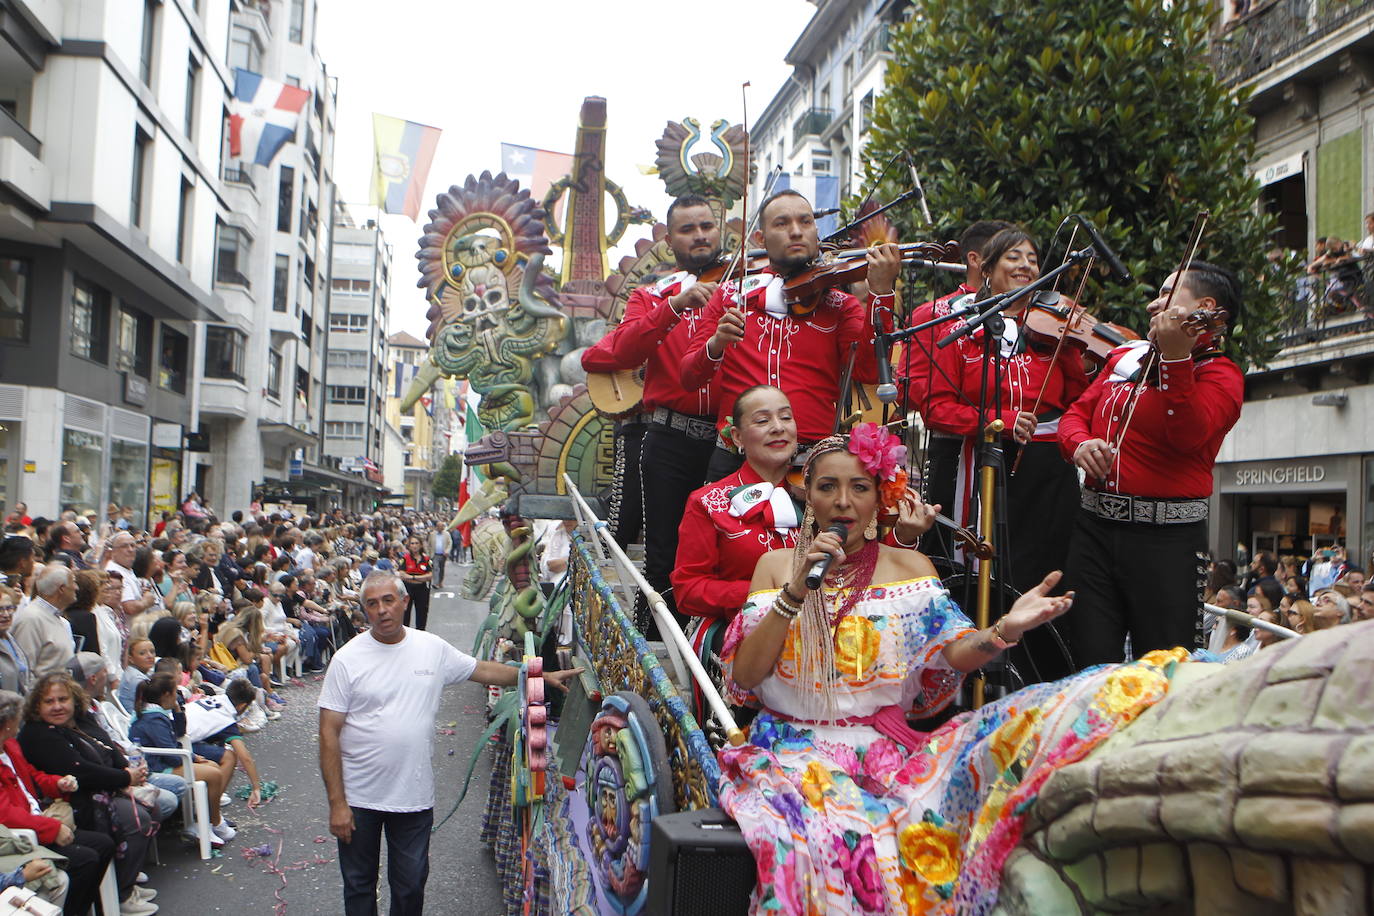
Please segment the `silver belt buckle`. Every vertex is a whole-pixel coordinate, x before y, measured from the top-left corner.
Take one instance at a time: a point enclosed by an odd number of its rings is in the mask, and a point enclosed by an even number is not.
[[[1131,496],[1107,493],[1098,491],[1097,496],[1097,509],[1100,516],[1109,520],[1122,521],[1131,521],[1134,516],[1134,500]]]

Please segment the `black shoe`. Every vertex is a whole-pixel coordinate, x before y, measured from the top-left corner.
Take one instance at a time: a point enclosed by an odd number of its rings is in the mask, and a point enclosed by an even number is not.
[[[322,667],[304,667],[302,670],[305,675],[315,675],[324,673],[326,669]]]

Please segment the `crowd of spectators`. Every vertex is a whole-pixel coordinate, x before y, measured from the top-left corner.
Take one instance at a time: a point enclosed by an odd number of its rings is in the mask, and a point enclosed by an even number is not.
[[[223,520],[196,493],[145,529],[132,512],[110,503],[103,519],[68,509],[55,519],[32,518],[21,502],[6,516],[0,559],[0,842],[13,830],[33,830],[39,843],[24,866],[0,877],[0,888],[21,884],[72,914],[86,915],[110,866],[119,890],[121,916],[147,916],[158,910],[144,865],[152,836],[180,819],[181,798],[197,780],[206,782],[213,845],[234,840],[234,824],[222,814],[237,771],[244,771],[249,806],[262,803],[263,782],[245,736],[270,726],[288,700],[287,668],[322,675],[333,651],[367,626],[357,601],[361,583],[372,568],[396,570],[414,595],[441,583],[446,556],[463,549],[437,516],[394,510],[359,515],[340,511],[295,517],[286,512],[236,512]],[[187,747],[193,752],[189,768],[184,757],[142,751]],[[43,852],[63,862],[56,868]]]
[[[1308,558],[1262,551],[1242,564],[1224,558],[1211,563],[1204,600],[1223,608],[1245,611],[1257,618],[1305,634],[1361,620],[1374,619],[1374,555],[1363,567],[1352,561],[1343,545],[1321,548]],[[1214,618],[1208,648],[1224,662],[1239,660],[1279,641],[1280,637],[1264,629],[1241,626],[1226,619]]]
[[[1297,299],[1309,309],[1313,320],[1319,321],[1338,314],[1360,312],[1374,316],[1374,303],[1369,296],[1374,250],[1374,212],[1365,216],[1366,235],[1357,243],[1334,236],[1317,237],[1314,253],[1304,266],[1304,273],[1297,283]]]

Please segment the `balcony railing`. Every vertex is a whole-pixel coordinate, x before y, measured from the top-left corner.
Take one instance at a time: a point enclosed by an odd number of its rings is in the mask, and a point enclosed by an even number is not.
[[[886,23],[882,23],[867,37],[860,48],[859,57],[859,68],[865,67],[876,55],[889,50],[889,27]]]
[[[1226,24],[1214,41],[1212,50],[1218,71],[1226,82],[1235,84],[1249,79],[1359,17],[1374,11],[1374,0],[1274,0],[1266,4],[1254,4],[1251,11]]]
[[[830,109],[812,108],[803,113],[794,124],[793,139],[794,146],[799,144],[803,137],[822,133],[830,125],[834,112]]]
[[[1293,278],[1286,289],[1283,318],[1279,333],[1284,346],[1295,346],[1374,330],[1374,256],[1366,256],[1342,265],[1315,273],[1303,273]]]
[[[242,168],[226,167],[223,174],[225,182],[247,186],[250,190],[255,190],[255,185],[248,171]]]
[[[42,143],[29,132],[27,128],[5,109],[0,107],[0,137],[10,137],[35,158],[41,158]]]
[[[216,280],[217,284],[225,285],[224,284],[241,286],[246,289],[251,289],[251,284],[248,278],[243,274],[232,267],[221,265],[216,269]]]

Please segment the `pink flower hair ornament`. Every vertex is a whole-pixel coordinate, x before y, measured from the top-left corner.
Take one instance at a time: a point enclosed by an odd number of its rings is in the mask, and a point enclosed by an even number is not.
[[[907,453],[907,448],[898,437],[885,427],[873,422],[857,424],[850,432],[848,450],[858,458],[866,470],[883,482],[893,480],[898,470],[904,470]]]

